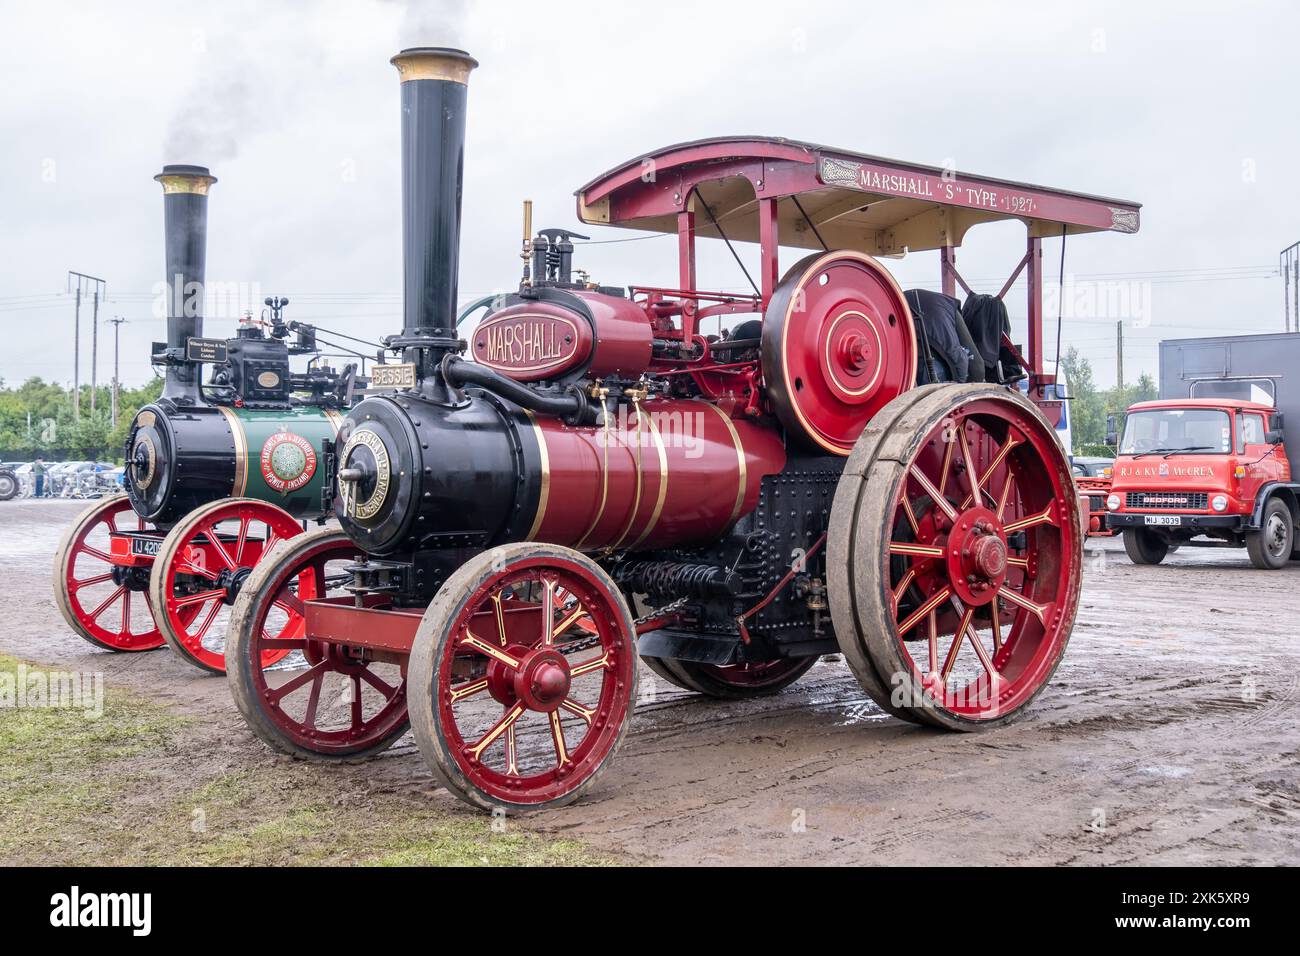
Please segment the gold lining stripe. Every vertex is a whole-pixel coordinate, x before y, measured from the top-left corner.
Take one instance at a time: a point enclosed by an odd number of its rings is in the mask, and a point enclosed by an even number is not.
[[[642,438],[641,423],[643,412],[637,403],[635,406],[637,414],[636,439],[636,451],[634,456],[636,479],[636,486],[633,504],[626,524],[615,540],[607,546],[607,551],[612,551],[620,546],[633,527],[637,514],[640,509],[644,483],[641,442]]]
[[[162,186],[165,194],[193,194],[207,196],[209,187],[217,181],[215,177],[209,176],[178,174],[161,174],[154,177]]]
[[[452,50],[417,50],[403,51],[389,60],[398,69],[401,82],[420,80],[449,81],[467,85],[469,74],[478,65],[477,61],[462,51]]]
[[[533,429],[537,443],[541,464],[541,484],[534,522],[524,540],[531,541],[538,534],[546,516],[551,482],[549,455],[543,431],[537,421],[532,411],[525,409],[524,413],[529,419]]]
[[[658,497],[653,511],[645,527],[639,537],[628,546],[629,550],[635,549],[639,544],[647,538],[657,525],[662,513],[668,488],[668,467],[666,451],[661,435],[651,416],[647,413],[647,422],[656,445],[660,466],[660,477]]]
[[[336,438],[342,424],[343,418],[337,410],[333,409],[323,409],[323,414],[331,422]]]
[[[610,440],[609,433],[609,412],[607,407],[602,404],[603,437],[602,446],[602,482],[600,503],[596,514],[590,525],[573,548],[580,551],[603,517],[607,505],[609,476],[608,453]]]
[[[232,410],[224,406],[218,406],[219,411],[226,417],[235,445],[235,472],[232,487],[232,497],[244,497],[247,491],[248,449],[247,436],[242,422]]]
[[[736,500],[728,524],[732,523],[738,517],[743,506],[747,485],[747,464],[743,448],[737,431],[732,421],[722,410],[712,403],[700,403],[716,412],[723,422],[732,439],[737,455],[739,480]]]

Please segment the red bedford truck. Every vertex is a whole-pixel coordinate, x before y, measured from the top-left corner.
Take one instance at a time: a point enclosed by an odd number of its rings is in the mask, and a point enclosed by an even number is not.
[[[1255,567],[1275,570],[1300,557],[1300,485],[1293,481],[1283,435],[1284,417],[1300,428],[1300,333],[1279,333],[1164,340],[1160,344],[1160,400],[1135,404],[1128,410],[1107,501],[1106,527],[1122,532],[1127,553],[1136,564],[1155,564],[1180,546],[1246,547]],[[1108,444],[1114,444],[1114,425],[1108,421]]]

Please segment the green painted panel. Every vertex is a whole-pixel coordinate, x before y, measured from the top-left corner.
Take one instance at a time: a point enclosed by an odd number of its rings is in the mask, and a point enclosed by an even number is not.
[[[310,407],[271,411],[229,408],[232,429],[238,427],[243,435],[235,435],[240,452],[234,494],[273,502],[296,515],[316,514],[321,510],[322,494],[325,471],[323,457],[325,449],[332,447],[342,416],[340,412]]]

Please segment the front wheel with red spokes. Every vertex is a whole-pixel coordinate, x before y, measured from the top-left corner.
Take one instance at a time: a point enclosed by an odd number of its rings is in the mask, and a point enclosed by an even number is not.
[[[127,531],[144,532],[152,530],[133,510],[126,495],[116,495],[96,502],[80,514],[65,531],[56,553],[53,578],[53,588],[57,605],[66,622],[85,640],[103,649],[126,652],[152,650],[164,645],[164,638],[155,622],[147,596],[128,573],[130,569],[115,567],[110,554],[110,536],[115,532]]]
[[[880,705],[900,716],[961,731],[1007,721],[1019,715],[1048,682],[1064,654],[1077,608],[1081,571],[1079,522],[1068,464],[1050,426],[1027,400],[1006,388],[964,384],[900,396],[888,428],[866,430],[855,453],[862,469],[844,474],[832,508],[831,523],[851,530],[828,541],[828,561],[849,567],[848,588],[830,592],[839,642],[854,672],[867,669],[863,685],[875,696],[881,687],[888,695]]]
[[[225,673],[225,646],[232,607],[245,580],[263,556],[278,541],[302,534],[300,522],[278,506],[255,499],[237,498],[215,501],[189,513],[167,533],[150,573],[149,592],[163,638],[181,658],[202,669],[215,673]],[[270,666],[286,656],[287,651],[278,650],[266,653],[262,666]]]
[[[281,541],[252,572],[234,605],[225,651],[227,677],[235,704],[254,733],[272,748],[292,756],[346,760],[361,759],[384,750],[400,738],[408,728],[405,664],[376,660],[359,649],[311,638],[306,631],[306,602],[348,595],[342,588],[352,580],[346,567],[356,560],[359,550],[342,530],[326,528]],[[295,652],[301,656],[285,662],[299,666],[264,669],[266,659]]]
[[[632,616],[616,585],[598,565],[580,553],[558,546],[523,543],[500,546],[472,558],[447,579],[426,611],[415,640],[411,660],[411,721],[415,737],[433,773],[453,794],[480,808],[534,809],[568,803],[588,789],[613,756],[627,731],[636,694],[637,663]]]

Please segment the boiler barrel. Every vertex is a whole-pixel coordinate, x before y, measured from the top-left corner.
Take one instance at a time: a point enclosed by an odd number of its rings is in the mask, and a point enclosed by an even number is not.
[[[640,550],[713,540],[757,503],[762,477],[782,469],[786,458],[779,433],[763,424],[729,419],[717,406],[701,401],[656,399],[614,411],[606,425],[572,427],[557,418],[530,413],[486,393],[473,391],[470,403],[450,408],[406,395],[368,399],[351,410],[339,434],[340,491],[334,508],[345,531],[371,554],[392,554],[444,548],[481,548],[512,541],[535,540],[594,552],[608,548]]]

